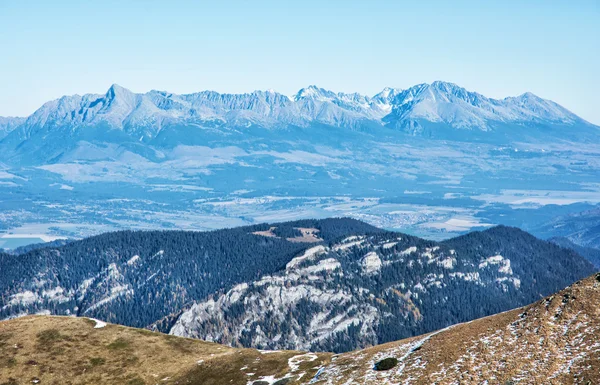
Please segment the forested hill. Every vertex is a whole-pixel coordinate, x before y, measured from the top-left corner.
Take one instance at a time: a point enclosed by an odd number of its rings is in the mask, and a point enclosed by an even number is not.
[[[356,220],[343,218],[304,220],[273,225],[264,224],[206,232],[172,231],[123,231],[99,235],[57,247],[35,249],[20,255],[0,254],[0,319],[28,313],[73,314],[91,316],[126,325],[143,327],[177,310],[190,301],[201,299],[218,290],[274,272],[282,268],[298,253],[315,243],[327,243],[351,235],[379,232],[377,228]]]

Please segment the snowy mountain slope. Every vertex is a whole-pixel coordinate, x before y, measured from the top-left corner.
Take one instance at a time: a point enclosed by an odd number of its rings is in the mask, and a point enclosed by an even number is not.
[[[0,140],[10,133],[12,131],[26,120],[25,118],[17,117],[0,117]]]
[[[283,270],[237,286],[218,295],[196,303],[177,317],[169,332],[175,335],[197,338],[231,345],[262,348],[322,351],[346,351],[407,337],[523,305],[593,271],[592,267],[578,255],[533,237],[517,229],[499,227],[484,232],[471,234],[438,244],[398,233],[383,233],[375,235],[349,237],[342,241],[328,246],[320,245],[307,250],[288,263]]]
[[[515,97],[510,97],[500,100],[488,98],[480,94],[470,91],[451,83],[437,81],[430,84],[421,84],[400,92],[395,97],[392,102],[393,108],[391,114],[384,119],[390,124],[404,128],[418,126],[420,120],[436,123],[444,123],[454,128],[490,130],[496,123],[538,123],[572,125],[585,122],[579,117],[557,104],[528,93]]]

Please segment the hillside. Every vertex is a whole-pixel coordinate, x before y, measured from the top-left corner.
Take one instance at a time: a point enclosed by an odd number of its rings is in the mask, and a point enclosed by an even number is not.
[[[348,219],[328,219],[319,221],[309,220],[278,224],[275,231],[282,236],[267,236],[254,234],[267,231],[273,226],[266,224],[207,232],[161,231],[128,231],[109,233],[72,242],[64,246],[35,249],[20,255],[0,254],[0,318],[26,314],[42,313],[89,316],[130,326],[143,327],[179,309],[190,301],[203,298],[220,289],[251,280],[279,270],[297,254],[315,242],[329,242],[347,235],[381,231],[362,222]],[[298,229],[313,229],[317,236],[305,238]]]
[[[598,334],[600,330],[600,315],[597,304],[600,299],[600,274],[578,282],[551,296],[540,300],[529,306],[466,323],[413,339],[397,342],[339,356],[323,370],[319,378],[323,383],[356,384],[368,383],[387,384],[399,383],[416,384],[494,383],[501,384],[596,384],[600,382],[600,346]],[[374,363],[386,357],[395,357],[399,364],[389,371],[377,372],[372,370]]]
[[[577,282],[555,294],[522,308],[446,328],[433,333],[345,354],[258,351],[251,349],[235,349],[215,344],[113,325],[104,325],[88,319],[64,317],[26,317],[0,322],[0,383],[13,385],[30,383],[53,384],[179,384],[226,385],[230,384],[265,385],[328,384],[332,385],[385,384],[408,384],[415,385],[471,383],[520,384],[595,384],[600,382],[600,342],[600,315],[597,304],[600,300],[600,274]],[[392,368],[385,370],[375,370],[386,358]]]
[[[399,233],[383,231],[358,221],[343,218],[266,224],[208,232],[152,231],[109,233],[60,246],[37,249],[18,255],[0,254],[0,318],[8,318],[28,314],[78,315],[135,327],[147,327],[169,333],[241,347],[342,352],[425,333],[459,322],[467,321],[530,303],[592,273],[595,268],[576,253],[541,240],[515,228],[499,227],[438,243]]]
[[[266,353],[251,349],[235,349],[216,344],[153,333],[143,329],[136,329],[110,324],[106,325],[87,318],[32,316],[0,322],[0,385],[45,384],[61,385],[70,384],[118,385],[183,384],[213,385],[224,384],[245,384],[262,378],[283,377],[290,373],[298,376],[303,373],[306,378],[312,378],[321,365],[329,362],[330,354],[315,354],[296,358],[298,369],[293,373],[287,360],[300,354],[295,352]],[[303,359],[310,362],[303,365]]]

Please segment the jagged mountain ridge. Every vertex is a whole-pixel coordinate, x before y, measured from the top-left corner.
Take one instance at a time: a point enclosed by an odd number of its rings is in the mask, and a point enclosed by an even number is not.
[[[15,134],[23,140],[31,136],[37,131],[44,128],[75,127],[104,124],[112,128],[153,137],[167,124],[203,124],[214,121],[235,126],[254,124],[269,127],[289,125],[304,126],[317,123],[340,127],[354,128],[367,121],[401,127],[413,125],[419,120],[446,124],[455,128],[474,128],[488,130],[494,122],[529,123],[533,122],[571,125],[587,122],[554,102],[540,98],[530,93],[502,99],[492,99],[447,82],[436,81],[431,84],[420,84],[404,90],[387,88],[373,97],[356,94],[337,93],[314,86],[301,89],[295,96],[289,97],[273,91],[257,91],[246,94],[222,94],[210,91],[179,95],[162,91],[152,91],[139,95],[117,85],[111,86],[105,95],[93,94],[66,96],[45,104],[25,120]]]
[[[476,232],[441,243],[430,242],[398,233],[383,233],[365,236],[353,236],[329,246],[320,245],[309,249],[289,262],[284,270],[236,286],[230,290],[196,303],[172,320],[170,329],[158,327],[175,335],[196,338],[237,346],[278,349],[321,351],[347,351],[421,334],[453,324],[492,314],[532,302],[589,273],[593,268],[578,255],[513,228],[498,227],[482,232]]]
[[[304,88],[291,98],[271,90],[240,94],[226,94],[210,91],[179,95],[161,91],[137,94],[117,85],[112,85],[106,93],[66,96],[46,103],[0,140],[0,160],[13,166],[53,164],[63,162],[89,161],[85,148],[93,147],[92,153],[106,154],[103,159],[118,159],[120,153],[127,152],[153,162],[160,162],[177,155],[169,152],[178,146],[238,146],[243,149],[251,149],[253,143],[270,149],[303,144],[340,146],[341,142],[353,146],[360,146],[379,140],[406,141],[410,137],[468,142],[488,142],[498,145],[516,142],[553,143],[557,141],[596,142],[600,134],[600,128],[589,123],[557,104],[528,93],[515,97],[491,99],[450,83],[437,81],[430,84],[421,84],[405,90],[387,88],[373,97],[358,94],[337,93],[314,86]]]

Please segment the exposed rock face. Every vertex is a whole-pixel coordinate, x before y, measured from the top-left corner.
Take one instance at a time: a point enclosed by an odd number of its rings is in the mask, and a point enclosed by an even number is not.
[[[560,256],[563,250],[516,229],[498,228],[438,244],[397,233],[384,233],[362,236],[352,236],[328,246],[320,245],[310,248],[287,263],[285,270],[241,285],[193,305],[179,316],[170,330],[171,334],[202,339],[231,345],[272,349],[286,349],[324,351],[345,351],[406,337],[526,304],[556,289],[539,289],[552,281],[554,285],[565,279],[553,273],[543,279],[547,283],[541,284],[538,269],[570,271],[580,262],[586,267],[568,283],[592,271],[593,267],[573,254],[571,262]]]

